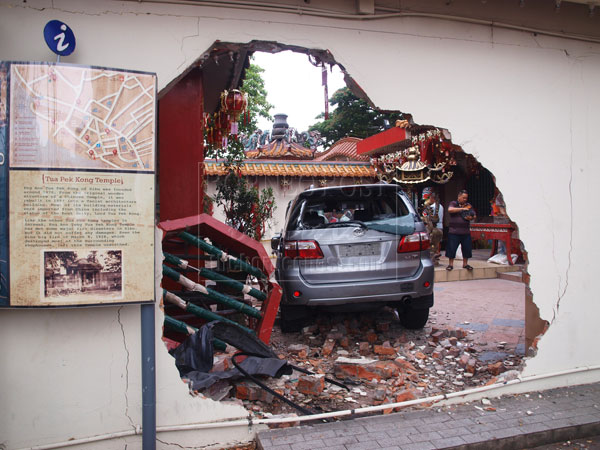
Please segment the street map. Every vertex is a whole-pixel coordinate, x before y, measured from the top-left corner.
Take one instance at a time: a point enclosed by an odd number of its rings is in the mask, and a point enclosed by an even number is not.
[[[10,78],[10,167],[43,167],[111,170],[154,171],[155,151],[156,97],[156,80],[155,75],[98,68],[33,63],[29,64],[12,64]]]

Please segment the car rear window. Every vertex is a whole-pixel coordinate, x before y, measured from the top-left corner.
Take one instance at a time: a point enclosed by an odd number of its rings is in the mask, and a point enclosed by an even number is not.
[[[409,208],[400,196],[400,192],[394,189],[375,187],[368,188],[363,186],[337,189],[316,190],[302,194],[300,201],[296,202],[290,216],[288,223],[288,230],[319,228],[327,228],[329,224],[341,222],[360,222],[371,228],[377,229],[379,224],[397,224],[400,218],[404,218],[399,222],[414,225],[414,220]],[[384,229],[380,231],[388,231]]]

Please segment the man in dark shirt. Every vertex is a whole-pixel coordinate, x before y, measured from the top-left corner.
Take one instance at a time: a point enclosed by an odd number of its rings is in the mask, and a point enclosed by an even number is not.
[[[449,203],[447,210],[449,218],[449,231],[446,251],[446,255],[449,259],[449,264],[445,270],[452,271],[454,261],[458,247],[460,244],[463,257],[463,267],[472,272],[473,267],[468,264],[468,259],[472,257],[472,244],[470,232],[470,223],[475,217],[475,212],[471,205],[467,202],[468,198],[468,194],[466,190],[461,190],[458,195],[458,199]]]

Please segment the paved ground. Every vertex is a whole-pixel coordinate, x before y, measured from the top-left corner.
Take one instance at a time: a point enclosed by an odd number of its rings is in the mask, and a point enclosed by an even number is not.
[[[491,400],[494,411],[487,411],[480,405],[466,404],[449,407],[415,410],[315,425],[265,431],[258,434],[257,439],[258,448],[264,450],[301,450],[312,449],[347,450],[370,449],[421,450],[454,448],[467,449],[522,449],[550,443],[558,443],[600,433],[600,383],[556,389],[537,393],[509,396]]]
[[[483,352],[478,358],[484,361],[489,360],[499,360],[512,353],[522,356],[525,354],[525,284],[501,279],[478,280],[435,283],[435,301],[428,325],[435,327],[443,327],[447,326],[463,328],[469,330],[474,341]]]

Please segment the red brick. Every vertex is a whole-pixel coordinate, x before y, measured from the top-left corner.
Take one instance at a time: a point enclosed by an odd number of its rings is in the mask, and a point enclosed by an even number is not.
[[[500,361],[493,364],[488,365],[487,368],[488,372],[492,374],[493,375],[498,375],[503,372],[505,371],[504,364]]]
[[[404,360],[400,358],[398,358],[394,360],[394,364],[399,368],[401,372],[405,373],[409,373],[411,372],[415,373],[416,371],[415,367],[409,362]]]
[[[323,346],[322,353],[322,355],[326,357],[330,355],[331,355],[332,352],[335,346],[335,341],[331,339],[327,339]]]
[[[412,389],[404,389],[406,390],[399,391],[396,395],[395,401],[397,402],[401,402],[413,400],[417,398],[416,391]]]
[[[417,398],[417,392],[411,389],[400,390],[397,394],[396,392],[395,402],[399,403],[408,401],[413,400]],[[397,407],[395,410],[397,411],[401,409],[401,407]]]
[[[366,337],[367,341],[371,344],[374,344],[377,340],[377,335],[373,330],[369,330],[366,335]]]
[[[436,331],[436,332],[431,334],[432,340],[437,343],[438,342],[444,337],[444,333],[441,331]]]
[[[470,355],[466,354],[463,354],[459,360],[458,363],[460,367],[465,368],[467,365],[470,359]]]
[[[308,355],[309,348],[307,345],[299,344],[293,344],[288,347],[288,351],[292,354],[296,356],[301,359],[306,359]]]
[[[432,354],[432,357],[436,359],[441,359],[444,357],[443,350],[439,349],[441,350],[436,349]]]
[[[423,353],[419,351],[418,350],[415,354],[415,357],[421,360],[425,359],[426,357],[427,356]]]
[[[469,360],[465,369],[468,372],[474,374],[476,370],[476,366],[477,360],[473,358],[469,359]]]
[[[306,395],[310,395],[317,396],[323,392],[325,384],[324,381],[324,377],[320,377],[311,375],[304,375],[300,377],[297,386],[298,391]]]
[[[370,344],[367,342],[360,342],[359,345],[359,354],[362,355],[366,355],[370,353]]]
[[[375,345],[374,348],[374,353],[378,354],[379,355],[383,355],[396,356],[396,350],[392,347],[387,346],[383,345]]]
[[[273,400],[273,395],[265,391],[258,386],[251,383],[243,382],[239,382],[235,387],[235,392],[236,398],[244,400],[258,401],[262,401],[266,403],[271,403]]]
[[[335,376],[342,379],[348,377],[357,379],[370,380],[377,379],[377,380],[393,378],[399,376],[399,369],[393,362],[381,361],[377,361],[377,362],[364,365],[363,364],[343,363],[336,363],[334,367]]]

